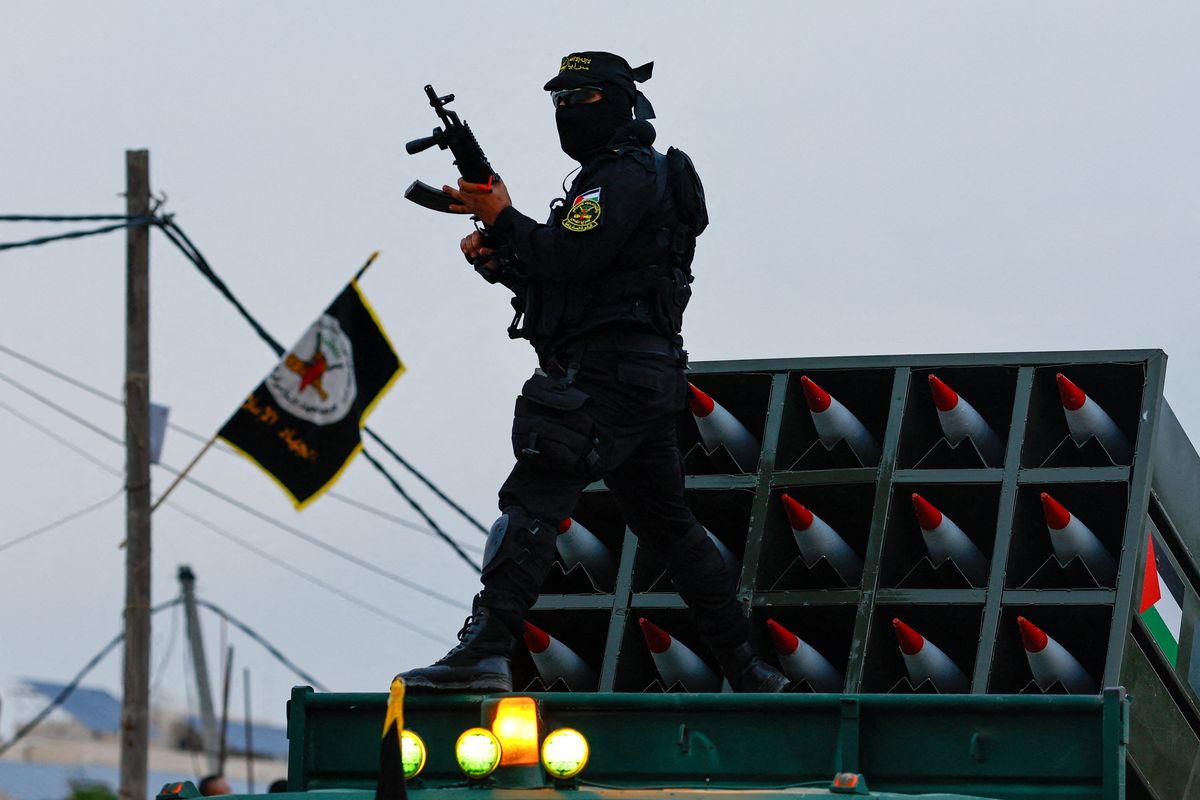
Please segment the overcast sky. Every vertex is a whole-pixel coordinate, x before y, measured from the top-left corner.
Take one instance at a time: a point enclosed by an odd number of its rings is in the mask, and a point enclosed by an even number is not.
[[[123,213],[124,150],[149,148],[153,188],[230,287],[280,341],[294,342],[373,249],[383,253],[362,284],[408,368],[370,424],[486,524],[495,516],[495,490],[509,469],[511,401],[534,364],[532,351],[503,332],[511,314],[504,290],[481,282],[456,252],[468,223],[405,203],[401,192],[416,177],[438,184],[455,176],[446,153],[405,156],[402,145],[434,125],[421,86],[451,92],[522,210],[540,218],[573,164],[559,150],[543,85],[569,50],[608,49],[657,66],[645,90],[658,112],[659,143],[687,149],[705,181],[713,224],[700,241],[685,335],[694,360],[877,354],[1162,347],[1169,355],[1167,394],[1186,429],[1200,433],[1200,354],[1195,334],[1200,203],[1198,6],[1194,3],[1014,2],[581,4],[241,3],[6,2],[0,10],[0,213]],[[302,514],[250,463],[218,449],[205,456],[194,476],[266,515],[460,601],[445,604],[331,555],[189,485],[181,490],[154,517],[154,602],[177,595],[176,567],[191,564],[202,596],[245,621],[333,690],[384,690],[395,671],[438,658],[454,640],[477,578],[433,539],[326,497]],[[111,497],[98,511],[0,553],[0,735],[37,705],[13,695],[21,676],[67,680],[120,629],[124,579],[122,479],[0,407],[0,544]],[[120,395],[124,360],[124,241],[117,235],[0,254],[0,344],[113,395]],[[152,399],[171,408],[171,421],[208,437],[273,365],[273,354],[159,233],[152,242]],[[123,411],[0,352],[0,373],[119,437]],[[118,471],[124,450],[1,381],[0,402]],[[293,676],[238,631],[228,631],[237,669],[251,668],[256,716],[279,723]],[[156,700],[187,706],[179,619],[164,611],[154,625]],[[416,517],[362,459],[349,468],[337,491],[407,520]],[[308,582],[204,527],[194,516],[363,601],[436,633],[428,639]],[[416,493],[454,536],[478,548],[483,537],[423,492]],[[200,444],[172,431],[163,460],[181,468]],[[114,654],[86,682],[119,692],[121,660]],[[48,233],[46,226],[0,224],[0,243]],[[221,626],[205,625],[214,670]],[[156,496],[170,476],[154,472]]]

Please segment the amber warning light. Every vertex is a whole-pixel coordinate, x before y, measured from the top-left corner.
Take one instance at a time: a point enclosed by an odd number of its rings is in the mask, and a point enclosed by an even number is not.
[[[492,725],[492,731],[502,746],[501,766],[536,766],[539,762],[539,745],[538,712],[535,701],[529,697],[509,697],[500,699]]]

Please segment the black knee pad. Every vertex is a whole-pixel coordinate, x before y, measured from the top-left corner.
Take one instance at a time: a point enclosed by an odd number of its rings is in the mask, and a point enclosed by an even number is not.
[[[489,532],[483,559],[483,575],[486,576],[494,572],[506,562],[511,561],[519,566],[525,563],[531,556],[549,548],[552,559],[556,531],[553,527],[534,518],[519,507],[510,507],[494,522]]]

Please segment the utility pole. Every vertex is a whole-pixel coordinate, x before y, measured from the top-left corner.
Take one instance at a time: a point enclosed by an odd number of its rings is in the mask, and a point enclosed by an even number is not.
[[[233,646],[227,646],[225,653],[225,658],[223,688],[223,700],[220,727],[217,773],[224,774],[228,751],[228,734],[229,702],[232,676]]]
[[[251,716],[251,688],[249,668],[244,668],[243,672],[244,682],[244,738],[247,776],[248,780],[248,794],[255,794],[254,768],[254,755]]]
[[[149,337],[149,226],[138,225],[127,227],[126,372],[124,384],[126,415],[126,492],[127,498],[125,634],[119,793],[122,800],[144,800],[147,796],[149,709],[151,557],[150,486]],[[127,215],[133,218],[150,216],[149,152],[145,150],[126,151]]]
[[[184,607],[187,637],[192,658],[200,709],[204,749],[208,760],[208,772],[215,775],[220,769],[218,749],[218,732],[197,607],[195,596],[195,577],[189,566],[180,566],[178,572]]]

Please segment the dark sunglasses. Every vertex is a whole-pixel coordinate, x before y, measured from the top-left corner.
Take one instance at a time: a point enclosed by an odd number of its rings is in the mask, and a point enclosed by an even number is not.
[[[556,108],[564,106],[583,104],[594,102],[603,96],[603,91],[597,87],[584,87],[561,90],[551,92],[552,103]]]

